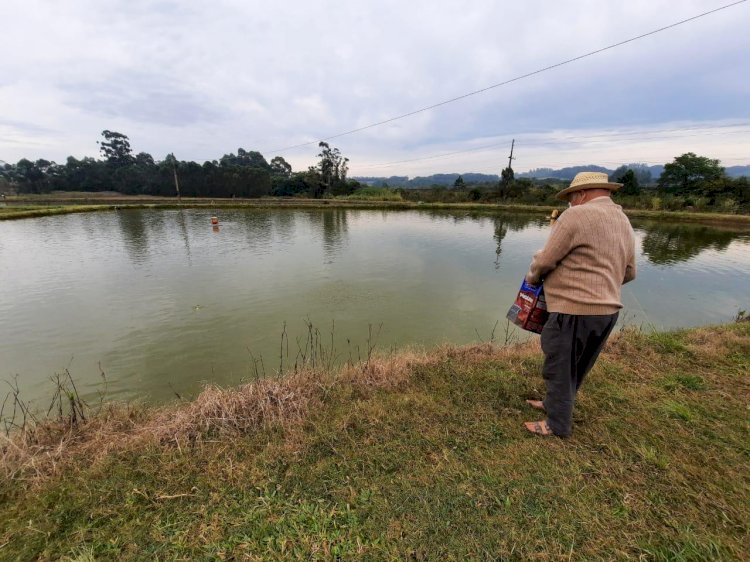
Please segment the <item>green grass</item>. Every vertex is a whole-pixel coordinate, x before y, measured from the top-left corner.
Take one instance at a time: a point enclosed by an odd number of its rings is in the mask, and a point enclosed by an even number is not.
[[[105,210],[111,210],[115,207],[111,205],[81,205],[72,204],[68,205],[15,205],[7,207],[0,207],[0,220],[6,220],[26,218],[33,218],[47,216]]]
[[[663,384],[667,390],[681,390],[698,391],[705,390],[706,387],[705,380],[699,375],[677,373],[665,377]]]
[[[365,187],[356,190],[354,193],[346,196],[339,197],[336,199],[348,200],[352,201],[356,200],[371,201],[403,201],[402,195],[395,191],[387,188]]]
[[[694,421],[695,417],[690,407],[683,403],[672,400],[666,400],[663,405],[663,411],[669,416],[675,419],[681,420],[686,422],[690,422]]]
[[[233,436],[217,434],[179,446],[151,444],[121,446],[95,462],[89,457],[69,459],[55,475],[31,481],[18,476],[0,483],[0,559],[143,560],[530,560],[742,560],[750,537],[750,454],[746,419],[750,388],[746,367],[750,346],[750,322],[725,326],[655,336],[627,330],[609,345],[580,394],[575,413],[575,434],[568,440],[537,438],[524,433],[521,422],[539,418],[523,399],[542,395],[539,352],[532,344],[506,352],[475,348],[436,350],[409,367],[408,376],[388,387],[337,378],[298,422],[272,425]]]
[[[661,352],[666,353],[677,353],[685,351],[686,349],[682,343],[678,334],[676,333],[667,333],[653,332],[648,340]]]

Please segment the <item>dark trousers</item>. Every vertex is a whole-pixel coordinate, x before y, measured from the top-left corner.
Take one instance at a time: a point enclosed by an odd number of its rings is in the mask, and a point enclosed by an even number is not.
[[[571,315],[560,313],[551,313],[541,333],[541,344],[545,357],[542,373],[546,384],[546,396],[543,402],[547,415],[547,423],[554,434],[561,436],[569,436],[572,432],[572,413],[576,394],[586,376],[593,366],[616,322],[619,313],[608,315]]]

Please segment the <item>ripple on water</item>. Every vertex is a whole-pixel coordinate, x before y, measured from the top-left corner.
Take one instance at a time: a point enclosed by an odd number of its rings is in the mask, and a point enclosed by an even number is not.
[[[549,232],[548,224],[536,217],[439,213],[327,210],[222,210],[218,233],[210,225],[210,209],[82,214],[0,223],[0,380],[20,373],[19,381],[31,395],[47,396],[48,377],[74,359],[72,369],[83,391],[95,396],[100,383],[99,362],[107,373],[112,394],[119,398],[170,399],[173,389],[192,392],[206,379],[227,384],[253,369],[249,355],[279,358],[279,334],[286,322],[291,348],[306,337],[304,320],[309,319],[325,333],[334,322],[339,345],[365,349],[369,326],[382,324],[381,345],[433,344],[447,339],[461,344],[476,339],[476,332],[487,334],[506,312],[534,251],[542,246]],[[622,295],[627,308],[666,327],[696,325],[728,319],[750,301],[750,241],[744,236],[681,225],[647,224],[638,230],[640,276]]]

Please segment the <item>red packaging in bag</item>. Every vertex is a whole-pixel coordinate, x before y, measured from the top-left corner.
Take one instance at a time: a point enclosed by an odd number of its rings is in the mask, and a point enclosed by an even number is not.
[[[536,285],[531,285],[524,280],[522,283],[514,304],[511,307],[506,316],[509,320],[523,329],[529,331],[540,334],[549,316],[544,295],[542,284]]]

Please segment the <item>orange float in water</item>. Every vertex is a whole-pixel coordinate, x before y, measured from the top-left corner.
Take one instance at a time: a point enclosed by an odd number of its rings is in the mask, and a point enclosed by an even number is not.
[[[213,216],[212,218],[211,216],[211,224],[214,225],[218,225],[219,222],[217,217]]]

